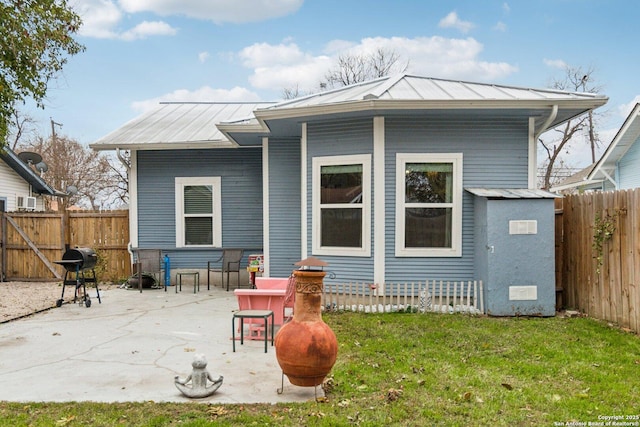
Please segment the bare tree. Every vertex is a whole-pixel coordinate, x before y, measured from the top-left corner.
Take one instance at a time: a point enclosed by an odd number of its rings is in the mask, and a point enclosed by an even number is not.
[[[344,86],[386,76],[393,73],[401,73],[406,71],[409,65],[409,61],[402,63],[400,56],[397,52],[388,50],[383,48],[379,48],[371,54],[351,54],[341,55],[338,59],[336,66],[327,73],[325,77],[325,82],[328,87],[337,87]]]
[[[14,109],[11,114],[11,119],[8,124],[9,134],[11,141],[9,145],[12,150],[15,151],[19,144],[24,141],[33,139],[38,135],[35,126],[35,120],[30,116],[21,112],[20,110]]]
[[[375,52],[368,54],[346,54],[338,57],[336,65],[327,72],[323,81],[319,82],[319,91],[323,91],[327,89],[344,86],[386,76],[395,73],[403,73],[408,69],[409,61],[403,62],[399,54],[396,51],[379,48]],[[289,88],[284,88],[282,92],[283,99],[291,99],[312,94],[314,92],[302,92],[297,84]]]
[[[589,113],[578,117],[565,123],[563,126],[553,129],[557,136],[547,141],[539,139],[540,144],[546,153],[545,170],[541,188],[550,189],[554,175],[554,169],[559,165],[566,168],[566,163],[561,157],[563,153],[569,154],[571,147],[571,143],[577,135],[586,135],[589,141],[592,163],[596,160],[595,153],[600,141],[595,128],[596,124],[593,111],[589,111]],[[594,84],[593,79],[594,70],[590,68],[574,67],[566,66],[564,78],[560,80],[554,80],[551,86],[556,89],[578,92],[598,93],[602,88]]]
[[[65,136],[59,136],[54,133],[47,139],[39,137],[32,142],[19,147],[25,150],[38,152],[43,158],[48,167],[47,171],[43,173],[43,177],[53,188],[68,192],[69,197],[56,197],[58,210],[64,210],[73,205],[77,205],[93,209],[108,208],[114,193],[118,191],[121,185],[119,178],[106,156],[102,154],[97,154],[77,141]]]

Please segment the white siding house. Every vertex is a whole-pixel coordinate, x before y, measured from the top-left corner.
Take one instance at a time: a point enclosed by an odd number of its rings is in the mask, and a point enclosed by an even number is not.
[[[43,196],[63,195],[50,186],[9,148],[5,147],[0,153],[0,211],[5,212],[22,211],[40,211],[44,210],[44,203]]]

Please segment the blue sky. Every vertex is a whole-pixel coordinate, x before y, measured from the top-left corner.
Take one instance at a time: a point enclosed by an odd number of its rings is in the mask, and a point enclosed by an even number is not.
[[[314,90],[339,55],[367,53],[379,48],[391,49],[409,61],[408,73],[433,77],[541,88],[564,76],[563,65],[593,70],[592,79],[611,100],[603,109],[599,130],[603,142],[607,145],[634,104],[640,101],[640,81],[634,71],[640,68],[636,33],[640,4],[633,0],[513,0],[509,1],[347,0],[69,0],[85,21],[78,38],[87,51],[72,58],[59,79],[52,84],[44,111],[25,106],[26,112],[36,120],[41,136],[51,133],[50,118],[63,125],[55,131],[88,144],[111,132],[161,100],[184,101],[272,101],[281,99],[283,88],[298,86],[302,90]],[[586,161],[577,153],[572,153],[577,167]]]

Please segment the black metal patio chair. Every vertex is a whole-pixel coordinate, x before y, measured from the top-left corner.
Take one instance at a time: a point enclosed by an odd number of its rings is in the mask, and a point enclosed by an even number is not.
[[[235,248],[233,249],[223,249],[222,255],[218,259],[207,262],[207,289],[210,290],[210,274],[213,272],[220,272],[222,280],[222,288],[225,288],[225,274],[226,276],[226,290],[229,291],[230,273],[237,273],[237,287],[240,287],[240,267],[243,256],[244,250]]]

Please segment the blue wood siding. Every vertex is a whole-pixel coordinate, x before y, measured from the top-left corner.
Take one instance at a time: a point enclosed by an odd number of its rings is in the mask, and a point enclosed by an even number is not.
[[[270,271],[270,277],[288,277],[295,268],[293,264],[301,259],[301,190],[300,167],[300,138],[293,139],[270,139],[268,146],[269,178],[269,219]]]
[[[156,248],[161,249],[170,256],[172,269],[189,268],[205,269],[207,260],[217,259],[222,249],[176,248],[175,199],[175,177],[220,176],[222,189],[222,247],[236,247],[245,249],[245,254],[261,251],[263,238],[262,227],[262,157],[260,148],[242,149],[180,150],[142,151],[137,152],[138,182],[138,240],[140,248]]]
[[[373,118],[357,120],[338,120],[321,123],[309,123],[307,127],[307,178],[308,192],[307,196],[308,216],[307,232],[308,240],[307,252],[312,255],[312,232],[311,228],[312,208],[312,157],[363,154],[373,154]],[[321,255],[320,258],[329,263],[328,271],[335,273],[335,278],[326,277],[324,283],[371,282],[373,274],[373,256],[367,257],[342,257]],[[372,182],[372,200],[374,191]],[[372,244],[372,254],[375,249]]]
[[[436,119],[390,118],[385,119],[385,142],[386,222],[385,226],[386,256],[386,282],[397,283],[430,280],[476,280],[474,272],[474,220],[473,195],[463,191],[462,240],[462,257],[395,257],[395,203],[396,199],[395,178],[396,153],[463,153],[463,187],[528,188],[528,124],[525,120],[492,119],[455,119],[446,117]]]
[[[640,188],[640,138],[638,138],[627,152],[618,163],[619,183],[619,188],[622,189]]]

